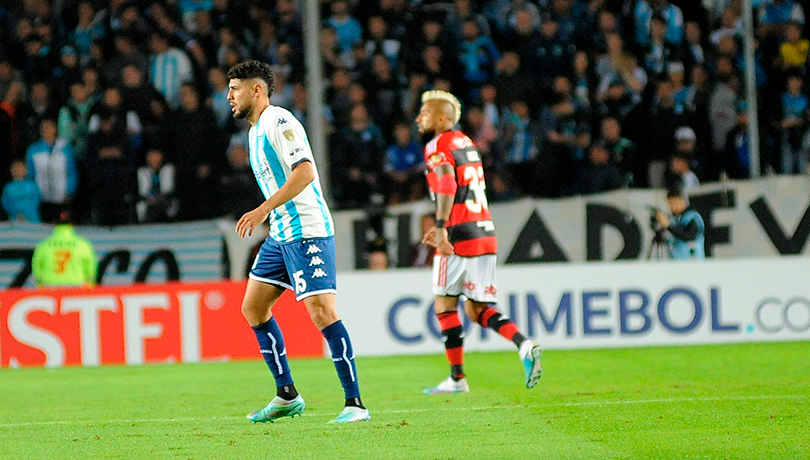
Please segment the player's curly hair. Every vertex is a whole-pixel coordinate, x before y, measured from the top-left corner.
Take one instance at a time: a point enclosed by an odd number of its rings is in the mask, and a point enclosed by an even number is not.
[[[275,88],[275,77],[270,65],[254,60],[250,60],[235,65],[228,70],[227,75],[227,79],[238,79],[240,80],[258,78],[263,80],[267,84],[268,92],[268,97],[271,96]]]

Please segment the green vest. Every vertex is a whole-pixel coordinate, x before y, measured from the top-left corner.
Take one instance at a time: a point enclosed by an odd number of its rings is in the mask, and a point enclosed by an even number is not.
[[[32,260],[32,273],[38,286],[73,286],[94,285],[96,280],[97,264],[92,246],[88,241],[75,233],[72,226],[67,224],[62,224],[55,227],[52,235],[39,243],[35,248]]]

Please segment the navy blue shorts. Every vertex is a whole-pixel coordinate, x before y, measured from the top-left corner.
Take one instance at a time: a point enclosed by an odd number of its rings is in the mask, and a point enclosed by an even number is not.
[[[249,278],[262,282],[293,290],[298,300],[317,294],[336,293],[336,274],[334,237],[312,238],[285,243],[277,242],[268,236],[259,251],[249,274]]]

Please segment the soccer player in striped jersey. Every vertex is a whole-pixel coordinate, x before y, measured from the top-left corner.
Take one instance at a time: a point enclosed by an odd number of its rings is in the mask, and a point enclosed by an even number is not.
[[[436,226],[424,236],[423,242],[436,248],[433,264],[433,276],[435,300],[434,307],[444,339],[447,358],[451,366],[451,375],[435,387],[424,390],[425,394],[440,394],[468,392],[469,388],[463,368],[463,332],[457,309],[459,295],[465,297],[464,306],[466,315],[484,327],[489,327],[516,345],[524,366],[527,389],[536,386],[540,379],[542,349],[523,335],[512,321],[493,308],[496,301],[495,273],[497,245],[493,222],[488,207],[485,188],[484,173],[479,152],[469,137],[453,128],[461,117],[461,107],[457,98],[448,92],[437,90],[423,92],[421,109],[416,119],[419,132],[427,138],[432,138],[425,147],[428,186],[436,203]]]
[[[257,256],[250,272],[242,307],[243,314],[254,331],[262,354],[275,379],[277,390],[276,397],[264,408],[251,413],[246,417],[253,422],[271,422],[281,417],[299,415],[305,410],[305,401],[295,388],[288,364],[281,330],[272,315],[272,307],[285,289],[293,290],[297,299],[303,302],[314,324],[320,329],[330,348],[334,365],[345,394],[345,407],[332,423],[344,423],[369,420],[369,412],[362,404],[350,337],[337,313],[335,305],[336,281],[334,225],[322,192],[312,152],[303,126],[287,109],[270,105],[269,99],[274,88],[275,78],[269,65],[254,60],[235,65],[228,72],[229,85],[228,98],[235,119],[247,119],[251,126],[248,134],[250,163],[258,184],[266,199],[255,209],[243,215],[235,226],[240,238],[250,234],[269,218],[270,231]]]

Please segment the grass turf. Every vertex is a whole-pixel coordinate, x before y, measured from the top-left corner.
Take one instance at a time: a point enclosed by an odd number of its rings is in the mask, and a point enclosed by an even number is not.
[[[327,424],[342,408],[342,393],[331,363],[325,359],[291,361],[297,387],[309,405],[303,417],[282,419],[272,424],[249,424],[243,415],[264,405],[272,396],[272,378],[261,361],[124,367],[0,370],[0,458],[5,459],[234,459],[257,458],[290,459],[582,459],[810,458],[810,342],[566,351],[549,350],[544,358],[544,377],[538,387],[529,391],[522,386],[523,372],[515,353],[468,353],[466,367],[472,392],[449,396],[423,396],[420,389],[438,383],[448,373],[443,355],[357,359],[364,401],[371,411],[372,421],[341,426]]]

